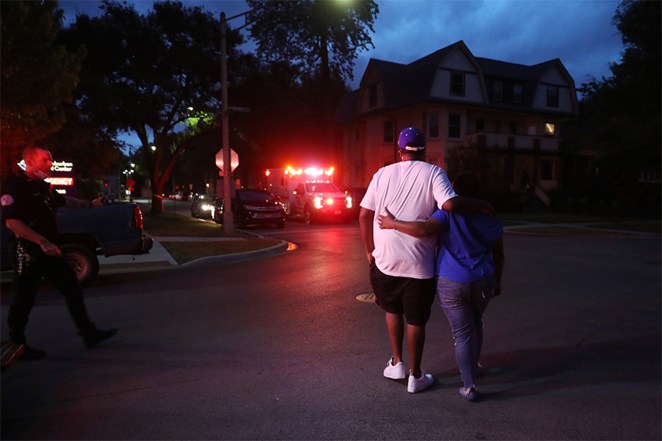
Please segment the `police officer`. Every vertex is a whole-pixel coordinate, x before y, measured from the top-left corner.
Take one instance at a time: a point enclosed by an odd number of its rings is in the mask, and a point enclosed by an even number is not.
[[[50,189],[50,183],[43,181],[49,176],[53,160],[50,151],[37,147],[27,147],[23,153],[25,172],[9,178],[5,184],[0,199],[3,223],[17,236],[17,254],[18,258],[14,280],[14,296],[8,314],[9,338],[13,344],[24,344],[23,360],[39,359],[46,355],[45,351],[29,347],[25,342],[25,330],[36,295],[38,285],[42,277],[49,279],[65,298],[67,307],[83,339],[85,346],[89,348],[112,337],[118,330],[98,330],[89,318],[79,283],[73,271],[62,256],[62,252],[54,242],[57,236],[57,230],[55,210],[67,202],[67,198]],[[90,202],[74,200],[91,207],[100,203],[99,201]]]

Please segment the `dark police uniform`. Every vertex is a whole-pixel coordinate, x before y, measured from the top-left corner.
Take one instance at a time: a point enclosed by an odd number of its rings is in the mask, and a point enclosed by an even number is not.
[[[87,344],[98,338],[100,334],[109,331],[98,331],[90,320],[85,306],[80,285],[73,271],[62,257],[46,255],[38,244],[17,237],[17,259],[14,281],[14,297],[8,312],[9,339],[16,343],[25,343],[25,329],[36,295],[38,285],[42,277],[48,278],[65,298],[67,307],[79,331]],[[51,242],[56,244],[57,236],[57,222],[55,209],[65,204],[65,197],[51,190],[49,182],[41,180],[31,180],[23,172],[18,175],[10,177],[4,185],[0,199],[2,207],[2,223],[9,219],[18,219]]]

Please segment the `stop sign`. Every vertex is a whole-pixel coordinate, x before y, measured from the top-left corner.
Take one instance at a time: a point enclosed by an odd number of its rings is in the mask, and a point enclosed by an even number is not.
[[[224,150],[222,147],[217,153],[215,157],[215,162],[217,167],[223,172],[224,160]],[[233,172],[239,164],[239,161],[237,153],[234,150],[230,149],[231,163],[231,172]]]

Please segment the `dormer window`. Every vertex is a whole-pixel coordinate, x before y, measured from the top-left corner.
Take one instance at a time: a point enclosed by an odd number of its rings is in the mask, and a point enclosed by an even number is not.
[[[465,96],[465,74],[458,72],[451,72],[450,95],[459,96]]]
[[[559,106],[559,88],[558,86],[548,85],[547,88],[547,98],[546,103],[547,107],[558,108]]]
[[[493,82],[493,97],[494,101],[502,101],[503,99],[503,82],[498,80]]]
[[[523,88],[522,84],[517,83],[513,85],[513,103],[522,103],[523,99]]]

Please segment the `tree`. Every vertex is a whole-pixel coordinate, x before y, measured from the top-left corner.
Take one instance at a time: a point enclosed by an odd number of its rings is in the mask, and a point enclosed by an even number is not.
[[[266,168],[282,166],[293,161],[300,162],[320,159],[314,147],[319,145],[319,134],[323,128],[316,114],[319,103],[317,92],[317,85],[308,81],[296,82],[296,68],[285,62],[273,62],[269,64],[254,60],[249,69],[243,72],[241,81],[232,88],[233,94],[239,98],[232,101],[251,110],[247,113],[233,113],[231,119],[232,127],[237,133],[232,146],[239,154],[241,161],[239,170],[243,178],[250,178],[252,185],[257,185],[262,178]]]
[[[624,46],[620,61],[610,66],[612,76],[608,78],[594,79],[583,85],[584,97],[581,103],[582,120],[570,127],[567,135],[575,149],[593,150],[597,153],[596,164],[599,168],[600,179],[610,182],[614,192],[621,191],[629,198],[633,206],[637,205],[638,182],[642,172],[659,173],[661,165],[660,150],[661,133],[660,129],[661,113],[661,84],[662,3],[658,1],[622,0],[613,16],[613,23],[621,33]],[[605,194],[605,186],[601,185],[601,194]],[[579,181],[585,183],[585,176]],[[659,195],[656,202],[659,208]]]
[[[62,14],[55,2],[8,1],[0,3],[0,19],[2,31],[1,45],[0,118],[0,150],[1,154],[0,173],[5,176],[25,146],[43,141],[47,137],[58,132],[66,122],[68,109],[67,104],[72,102],[74,96],[73,91],[77,83],[81,60],[85,53],[81,47],[75,47],[69,52],[55,40],[61,28]],[[60,153],[55,148],[54,153]]]
[[[257,56],[270,63],[278,61],[288,63],[296,69],[297,74],[296,79],[301,81],[318,77],[317,101],[322,103],[320,116],[324,125],[326,149],[328,155],[333,156],[331,137],[332,112],[335,100],[331,93],[335,90],[333,78],[353,80],[353,67],[358,51],[366,49],[373,45],[369,32],[374,32],[373,23],[379,11],[378,5],[372,0],[345,2],[326,0],[296,0],[288,1],[246,0],[252,11],[250,18],[253,22],[250,29],[251,37],[257,42]]]
[[[163,208],[161,194],[179,157],[189,149],[203,142],[221,144],[216,121],[221,118],[202,119],[210,124],[200,123],[193,129],[185,124],[186,120],[197,115],[220,115],[220,21],[200,7],[184,7],[180,1],[157,2],[145,17],[140,15],[131,4],[105,0],[102,4],[103,14],[99,17],[80,16],[63,34],[63,39],[70,45],[85,44],[88,54],[81,73],[80,102],[83,115],[103,124],[109,129],[134,133],[140,140],[141,156],[150,170],[153,195],[152,212],[161,212]],[[228,44],[229,54],[234,55],[233,47],[242,41],[238,32],[229,34]]]

